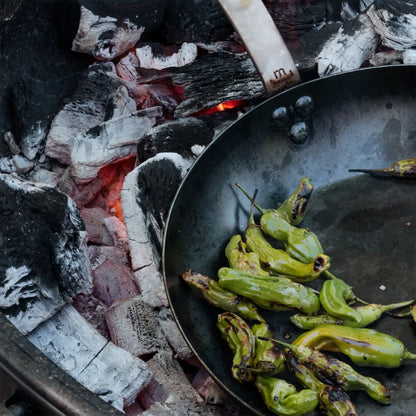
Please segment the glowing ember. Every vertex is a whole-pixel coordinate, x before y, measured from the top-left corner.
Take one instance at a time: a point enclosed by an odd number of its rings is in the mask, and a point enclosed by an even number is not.
[[[231,100],[218,104],[217,106],[202,110],[196,113],[195,116],[210,114],[217,112],[223,111],[237,107],[245,104],[245,100]]]

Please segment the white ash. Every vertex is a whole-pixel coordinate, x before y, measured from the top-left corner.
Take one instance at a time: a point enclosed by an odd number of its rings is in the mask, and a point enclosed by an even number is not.
[[[22,152],[20,148],[16,142],[15,138],[12,132],[9,131],[4,134],[4,139],[8,146],[10,150],[13,155],[16,155]]]
[[[388,50],[386,51],[382,51],[375,53],[373,57],[369,60],[370,64],[374,66],[389,65],[398,63],[402,61],[404,57],[404,52],[400,51],[392,50]]]
[[[219,414],[204,404],[186,401],[179,401],[181,402],[169,403],[155,403],[148,409],[140,414],[143,416],[179,416],[177,415],[186,416],[213,416]]]
[[[180,67],[193,62],[197,58],[198,52],[197,44],[185,42],[183,43],[178,51],[170,55],[155,55],[152,50],[151,46],[147,45],[136,49],[135,52],[138,58],[140,68],[155,69],[159,70],[171,67]]]
[[[382,44],[387,47],[397,50],[404,50],[416,46],[416,2],[413,0],[409,0],[405,2],[380,0],[370,6],[366,13],[374,25],[374,30],[381,36]]]
[[[102,167],[133,155],[137,154],[137,143],[144,134],[152,127],[156,124],[157,117],[162,116],[162,111],[161,107],[152,107],[152,108],[136,111],[131,114],[118,117],[104,122],[77,136],[73,143],[70,156],[71,172],[74,179],[77,183],[85,183],[90,181],[95,178]]]
[[[416,64],[416,50],[414,49],[408,49],[404,51],[403,52],[402,58],[403,64]]]
[[[143,391],[140,396],[140,401],[145,408],[149,408],[153,403],[167,403],[171,405],[178,405],[183,402],[202,403],[202,399],[191,385],[179,363],[173,358],[171,353],[164,351],[160,351],[151,359],[147,363],[154,376],[152,381]]]
[[[13,162],[11,158],[7,157],[4,157],[0,158],[0,172],[9,174],[15,172],[16,170],[15,164]]]
[[[29,172],[35,167],[35,163],[31,160],[29,160],[25,157],[23,155],[17,154],[12,157],[12,162],[15,167],[15,171],[20,175],[23,175]]]
[[[30,180],[40,183],[48,184],[52,186],[57,187],[60,180],[62,178],[63,170],[58,168],[51,170],[41,166],[39,166],[33,170],[30,174]]]
[[[158,321],[158,312],[142,301],[140,297],[136,297],[131,299],[121,299],[113,304],[106,313],[106,319],[110,333],[112,342],[122,348],[134,355],[139,357],[144,355],[156,353],[161,350],[169,350],[169,346]]]
[[[71,305],[68,305],[58,313],[37,328],[27,336],[30,341],[62,369],[91,391],[120,410],[125,406],[133,402],[140,391],[149,384],[152,374],[146,363],[122,349],[109,342],[92,327]]]
[[[149,206],[151,202],[147,200],[150,196],[149,187],[140,187],[140,178],[147,178],[154,181],[154,187],[153,191],[159,200],[168,199],[164,208],[166,212],[179,184],[192,162],[185,160],[177,153],[160,153],[141,164],[127,175],[121,193],[121,198],[124,220],[128,234],[132,265],[141,293],[143,300],[151,306],[158,307],[168,304],[160,267],[161,261],[160,249],[161,245],[160,237],[164,226],[163,219],[154,217]],[[155,227],[153,232],[150,228],[151,223]],[[169,186],[163,186],[167,181]],[[158,196],[157,191],[163,193]]]
[[[204,150],[205,150],[206,146],[197,145],[193,145],[191,148],[192,153],[196,156],[200,156]]]
[[[318,66],[318,73],[321,77],[330,74],[352,70],[360,68],[363,63],[374,55],[377,46],[379,42],[379,38],[373,27],[373,25],[366,15],[359,15],[355,18],[345,22],[340,28],[337,34],[328,40],[323,47],[316,59]]]
[[[86,53],[91,55],[98,60],[110,61],[132,48],[140,39],[143,32],[144,28],[136,26],[127,19],[125,19],[120,26],[116,18],[110,17],[102,17],[95,15],[85,7],[81,5],[81,16],[78,31],[72,43],[72,50],[76,52]]]
[[[124,99],[128,94],[117,75],[113,63],[110,62],[106,63],[96,63],[90,66],[84,76],[80,81],[78,86],[71,99],[55,117],[52,122],[46,139],[45,154],[50,157],[59,161],[65,164],[70,164],[70,158],[73,142],[75,138],[112,117],[114,113],[118,115],[132,112],[135,108],[134,102]]]
[[[31,126],[29,130],[21,140],[21,148],[22,152],[27,159],[31,160],[35,159],[38,152],[43,144],[43,142],[46,137],[46,127],[42,125],[42,122],[38,121],[36,124]]]

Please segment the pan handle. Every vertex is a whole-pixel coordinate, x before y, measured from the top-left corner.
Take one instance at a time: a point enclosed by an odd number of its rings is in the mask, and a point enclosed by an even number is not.
[[[301,82],[300,76],[295,63],[285,43],[266,8],[261,0],[218,0],[225,13],[236,31],[240,36],[261,77],[267,93],[272,94],[297,83]]]

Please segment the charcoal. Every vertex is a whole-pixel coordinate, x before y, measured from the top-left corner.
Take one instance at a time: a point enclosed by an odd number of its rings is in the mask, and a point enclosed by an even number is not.
[[[160,267],[161,261],[161,245],[162,235],[169,207],[179,185],[191,163],[175,153],[159,153],[138,166],[126,177],[121,195],[124,220],[127,228],[133,270],[140,289],[143,300],[151,306],[156,307],[167,305],[167,300]]]
[[[151,379],[151,372],[145,362],[113,344],[102,336],[70,305],[66,305],[63,309],[30,333],[27,337],[31,342],[62,369],[91,391],[120,410],[134,401],[138,393],[148,385]]]
[[[103,219],[107,216],[111,216],[105,210],[99,207],[93,207],[89,208],[83,208],[79,211],[84,222],[88,237],[88,242],[97,244],[106,245],[112,245],[113,241],[110,234],[104,225]]]
[[[202,403],[202,398],[196,392],[191,385],[179,363],[173,358],[171,353],[164,351],[160,351],[152,358],[146,362],[152,372],[154,377],[152,381],[139,395],[139,400],[145,408],[149,408],[154,403],[168,403],[171,405],[179,405],[183,402],[190,403]],[[178,414],[188,414],[186,412]]]
[[[0,5],[0,21],[6,20],[10,20],[16,12],[21,5],[23,1],[24,0],[3,0]]]
[[[10,151],[13,155],[20,154],[21,152],[21,150],[18,144],[16,143],[15,138],[12,132],[6,132],[4,135],[4,139],[8,146],[9,147]]]
[[[192,152],[191,147],[196,144],[203,145],[207,145],[213,138],[213,130],[207,123],[200,119],[193,117],[187,117],[164,123],[149,130],[142,138],[139,142],[137,148],[137,158],[140,163],[162,152],[173,152],[178,153],[185,157],[192,157]]]
[[[0,200],[3,225],[0,234],[0,242],[2,254],[0,265],[1,287],[0,306],[11,321],[22,333],[28,333],[64,306],[77,293],[91,291],[92,283],[85,242],[86,235],[80,215],[72,200],[67,196],[53,187],[21,180],[10,175],[0,174]]]
[[[138,27],[127,18],[120,24],[115,17],[101,17],[96,15],[85,7],[81,6],[81,14],[78,32],[72,44],[72,50],[76,52],[91,54],[95,59],[99,60],[110,61],[132,48],[139,40],[144,30],[144,27]]]
[[[159,324],[157,311],[142,301],[140,297],[136,297],[129,299],[121,299],[113,304],[106,313],[106,319],[113,343],[126,350],[138,357],[155,353],[161,350],[169,350],[168,344]]]
[[[354,18],[343,23],[336,35],[329,39],[325,44],[317,57],[318,69],[319,76],[328,75],[334,73],[357,69],[361,67],[364,62],[369,60],[374,54],[379,41],[378,37],[369,18],[365,14],[361,14]]]
[[[187,401],[182,400],[174,403],[154,403],[151,407],[141,414],[143,416],[175,416],[179,415],[184,416],[213,416],[219,414],[212,409],[204,404]]]
[[[102,123],[77,136],[73,142],[70,157],[71,167],[71,173],[76,183],[85,183],[94,179],[97,175],[100,169],[105,166],[136,154],[137,143],[149,129],[155,125],[158,117],[162,115],[161,107],[154,107],[146,109],[140,110],[127,115],[123,115],[109,120]]]
[[[205,369],[206,368],[201,368],[194,377],[192,381],[192,385],[205,401],[208,404],[222,404],[227,401],[227,397],[225,393],[215,382]]]
[[[13,156],[12,159],[13,165],[14,163],[16,173],[20,175],[23,175],[31,171],[35,165],[36,164],[32,160],[28,160],[27,158],[22,155],[18,154]]]
[[[172,79],[175,85],[184,86],[184,95],[186,99],[178,105],[175,111],[175,118],[179,118],[192,115],[203,109],[211,108],[228,101],[233,100],[248,100],[258,98],[264,95],[264,88],[261,80],[251,60],[247,54],[232,55],[227,53],[214,53],[202,56],[193,63],[181,68],[172,68],[168,71],[172,74]]]
[[[46,141],[45,154],[50,157],[56,159],[62,163],[69,164],[72,147],[74,141],[77,136],[102,123],[110,118],[114,114],[115,96],[120,97],[120,92],[119,88],[123,88],[121,83],[116,74],[114,65],[111,63],[97,63],[90,66],[79,83],[78,87],[71,98],[70,102],[66,104],[53,120]],[[127,109],[131,110],[135,107],[133,102]],[[120,105],[125,105],[124,99]],[[117,110],[119,114],[124,110]]]
[[[0,172],[3,173],[11,173],[15,172],[16,168],[11,158],[9,157],[2,157],[4,158],[0,158]]]
[[[398,63],[402,61],[403,61],[404,64],[404,53],[407,51],[398,51],[390,49],[389,50],[385,50],[378,52],[377,51],[374,55],[370,60],[370,64],[374,66],[387,65]]]
[[[416,0],[377,0],[367,9],[367,14],[373,23],[375,31],[381,36],[383,45],[390,48],[401,51],[416,46]]]

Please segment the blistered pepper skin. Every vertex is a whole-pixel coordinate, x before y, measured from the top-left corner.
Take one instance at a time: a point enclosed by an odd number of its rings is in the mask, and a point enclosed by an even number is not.
[[[244,320],[237,315],[230,312],[224,312],[218,316],[217,322],[217,326],[223,337],[227,342],[234,355],[232,369],[232,374],[235,379],[240,382],[250,382],[254,381],[255,377],[254,373],[250,370],[253,366],[253,358],[255,355],[255,338],[250,328]]]
[[[358,414],[355,406],[345,391],[339,387],[323,383],[316,377],[308,367],[300,363],[292,356],[289,359],[289,368],[304,387],[314,390],[318,393],[319,407],[322,409],[323,413],[329,416],[358,416]]]
[[[239,314],[243,319],[254,320],[262,323],[264,320],[259,313],[255,304],[249,300],[224,289],[220,287],[218,283],[209,277],[195,272],[190,271],[183,274],[183,279],[189,284],[200,289],[204,298],[213,305],[225,311],[231,312]]]
[[[360,314],[361,320],[358,322],[348,319],[337,318],[328,314],[325,314],[310,316],[299,314],[292,315],[289,319],[300,329],[308,330],[316,328],[318,325],[327,324],[345,325],[346,326],[364,328],[379,319],[384,312],[403,307],[408,306],[414,302],[413,300],[388,305],[370,304],[354,307],[352,308]]]
[[[362,366],[392,368],[399,367],[404,360],[409,359],[416,360],[416,354],[409,352],[401,341],[389,335],[367,328],[354,328],[340,325],[324,324],[302,334],[292,343],[295,345],[302,345],[320,350],[330,351],[343,353],[349,357],[353,363]]]
[[[274,341],[282,345],[293,354],[297,362],[307,366],[313,373],[317,377],[323,382],[337,385],[346,391],[363,390],[371,397],[375,400],[385,405],[390,404],[391,400],[391,394],[384,385],[373,378],[363,376],[355,370],[348,364],[331,356],[325,354],[315,349],[301,345],[295,345]]]
[[[281,379],[269,377],[258,376],[255,381],[255,385],[260,393],[267,407],[279,416],[301,416],[311,411],[317,407],[318,403],[317,393],[313,390],[309,389],[305,389],[297,392],[295,386]]]
[[[416,159],[414,158],[412,159],[407,159],[396,162],[388,168],[380,169],[350,169],[349,172],[360,172],[367,173],[374,176],[385,177],[391,177],[412,179],[416,179]]]
[[[312,314],[318,312],[320,308],[320,304],[319,299],[311,289],[298,283],[294,282],[289,279],[273,276],[268,277],[252,275],[252,274],[225,267],[218,270],[219,283],[220,287],[247,298],[259,306],[265,309],[281,311],[280,310],[296,309],[301,311],[306,314]]]
[[[346,284],[342,279],[334,278],[324,282],[320,294],[320,300],[321,304],[328,314],[337,318],[346,319],[359,323],[361,322],[361,316],[356,310],[347,304],[347,301],[354,300],[355,297],[351,287]]]

